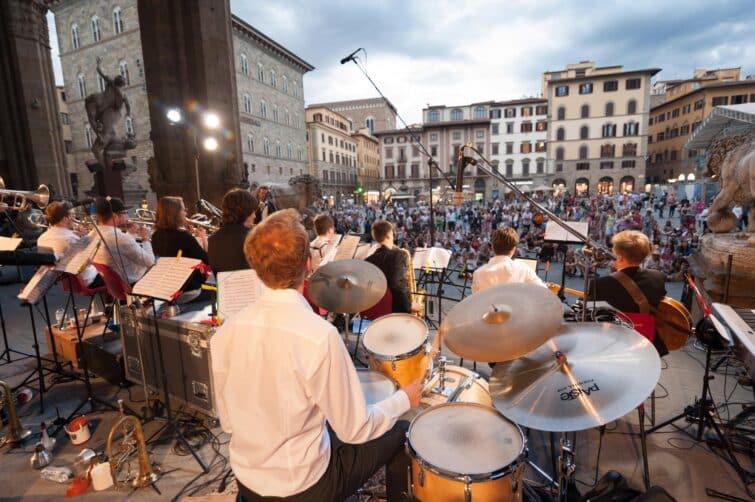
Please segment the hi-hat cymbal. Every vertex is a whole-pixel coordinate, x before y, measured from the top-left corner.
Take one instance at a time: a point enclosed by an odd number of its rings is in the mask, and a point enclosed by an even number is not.
[[[660,376],[660,359],[654,346],[645,338],[632,329],[608,323],[575,323],[564,325],[559,334],[534,351],[517,360],[496,364],[491,377],[490,388],[495,407],[508,418],[521,425],[543,431],[578,431],[600,426],[624,416],[644,401],[654,389]]]
[[[382,271],[371,263],[361,260],[338,260],[319,267],[309,279],[308,293],[312,301],[318,306],[331,312],[340,313],[354,313],[366,310],[377,304],[384,295],[387,287],[387,281]]]
[[[532,351],[558,332],[562,322],[562,309],[559,299],[546,288],[534,284],[513,283],[492,287],[476,293],[454,306],[444,318],[441,328],[441,337],[451,351],[466,359],[488,362],[506,361],[517,358]]]

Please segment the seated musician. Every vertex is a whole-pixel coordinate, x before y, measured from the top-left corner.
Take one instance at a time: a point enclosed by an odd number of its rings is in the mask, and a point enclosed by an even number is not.
[[[522,262],[512,259],[519,243],[519,237],[515,229],[508,227],[495,229],[492,234],[491,239],[495,256],[486,264],[475,271],[472,280],[472,293],[494,286],[509,283],[531,283],[543,286],[546,285],[529,266]]]
[[[409,290],[406,256],[401,250],[394,245],[394,232],[393,225],[385,220],[376,220],[371,227],[372,237],[380,246],[365,260],[375,265],[382,271],[386,278],[388,287],[392,295],[392,313],[406,313],[417,312],[421,311],[421,305],[412,302]]]
[[[128,210],[120,198],[97,198],[95,209],[98,222],[98,226],[105,243],[100,245],[93,259],[94,263],[103,264],[108,266],[115,271],[130,284],[137,282],[155,262],[155,257],[152,249],[149,230],[144,227],[138,227],[135,231],[141,242],[137,242],[136,238],[130,233],[125,232],[120,228],[128,228],[130,224]],[[97,234],[89,233],[96,238]]]
[[[396,420],[411,407],[418,407],[421,391],[420,383],[414,383],[373,405],[367,405],[355,368],[336,328],[312,312],[302,295],[304,280],[309,268],[309,242],[296,210],[288,209],[271,215],[253,229],[244,244],[245,255],[266,287],[257,302],[245,308],[224,324],[211,339],[212,369],[221,427],[230,434],[230,463],[239,484],[238,501],[280,500],[309,502],[344,500],[353,493],[383,465],[387,464],[387,484],[389,500],[401,500],[401,492],[406,490],[408,461],[402,449],[408,422]]]
[[[155,255],[159,257],[176,257],[180,252],[183,257],[198,259],[209,266],[209,259],[206,251],[207,245],[207,238],[204,228],[198,227],[191,231],[187,230],[186,209],[182,197],[164,196],[158,202],[152,242],[152,247]],[[177,301],[183,303],[198,296],[202,285],[205,281],[205,275],[199,270],[195,270],[183,286],[182,291],[187,294]]]
[[[615,269],[625,274],[637,285],[651,307],[655,309],[666,294],[665,283],[665,276],[662,272],[641,267],[642,263],[651,251],[651,245],[647,236],[637,230],[626,230],[616,234],[612,238],[612,251],[616,258],[614,265]],[[621,312],[632,313],[640,313],[640,308],[630,293],[619,281],[614,274],[589,281],[586,301],[606,301]],[[668,351],[660,337],[655,335],[653,343],[661,356],[667,355]]]
[[[51,249],[58,261],[66,253],[71,245],[79,241],[81,237],[74,229],[74,212],[71,203],[55,201],[49,204],[45,209],[45,216],[48,223],[48,229],[38,238],[37,243],[38,248]],[[90,264],[78,275],[83,283],[90,288],[94,288],[105,285],[94,266]]]
[[[246,190],[237,188],[229,190],[224,196],[221,207],[223,216],[219,230],[209,237],[209,246],[208,251],[210,267],[216,273],[249,268],[243,249],[244,240],[253,224],[254,216],[254,197]]]
[[[335,234],[335,226],[332,217],[326,214],[320,214],[314,218],[314,224],[317,236],[310,244],[311,253],[317,253],[317,258],[321,259],[325,257],[328,252],[332,250],[332,241]]]

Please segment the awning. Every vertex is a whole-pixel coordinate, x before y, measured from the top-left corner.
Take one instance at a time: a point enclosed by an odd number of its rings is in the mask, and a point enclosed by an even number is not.
[[[712,142],[722,136],[731,136],[741,134],[749,130],[755,130],[755,103],[746,103],[746,104],[723,106],[717,106],[713,110],[702,122],[690,136],[684,146],[687,149],[704,149],[709,147]]]

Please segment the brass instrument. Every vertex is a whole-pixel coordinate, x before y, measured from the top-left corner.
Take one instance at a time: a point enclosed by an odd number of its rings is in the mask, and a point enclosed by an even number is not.
[[[222,220],[223,213],[221,209],[217,207],[208,201],[204,199],[200,199],[197,204],[199,210],[203,211],[219,221]]]
[[[425,315],[427,292],[423,289],[418,289],[416,283],[414,271],[412,255],[409,251],[403,248],[398,248],[404,253],[407,267],[407,280],[409,288],[411,302],[420,304],[422,307],[419,312],[414,313],[419,317],[424,319]]]
[[[6,189],[4,181],[0,176],[0,202],[8,204],[9,209],[23,211],[32,203],[36,204],[40,209],[44,209],[48,204],[50,197],[50,193],[48,187],[42,184],[34,192],[30,191],[23,191]],[[9,198],[12,202],[6,202],[5,198]]]
[[[159,469],[153,469],[149,457],[141,424],[137,417],[125,414],[123,406],[123,400],[119,399],[118,403],[121,414],[121,418],[112,426],[109,432],[106,445],[106,453],[110,466],[112,479],[117,489],[140,488],[153,484],[159,476]],[[128,460],[136,449],[138,453],[139,471],[136,476],[132,476],[130,464]],[[122,435],[117,452],[113,452],[113,439],[118,432]],[[123,463],[126,463],[126,473],[122,472]]]
[[[0,407],[6,408],[8,417],[8,432],[4,436],[0,437],[0,447],[13,443],[18,443],[22,441],[26,438],[31,435],[31,430],[24,428],[20,422],[17,413],[10,386],[5,382],[0,379],[0,387],[2,390],[2,397],[0,400]]]
[[[219,229],[219,225],[214,222],[212,217],[202,213],[196,213],[186,219],[186,221],[193,226],[202,227],[210,234],[214,233]]]
[[[44,213],[32,212],[29,216],[29,221],[33,224],[40,227],[48,228],[48,223]]]
[[[135,219],[141,221],[154,223],[156,220],[156,212],[145,208],[135,208]]]

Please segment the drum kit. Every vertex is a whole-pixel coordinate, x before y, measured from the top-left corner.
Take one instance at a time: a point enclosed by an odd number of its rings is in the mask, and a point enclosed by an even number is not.
[[[451,364],[431,348],[429,329],[423,320],[408,314],[390,314],[372,321],[364,333],[364,346],[369,368],[357,371],[368,405],[390,396],[399,387],[421,379],[425,382],[420,408],[409,412],[404,418],[412,420],[407,435],[406,448],[411,460],[410,494],[419,501],[522,501],[523,494],[522,472],[527,461],[527,443],[521,427],[562,433],[557,480],[549,479],[558,489],[557,500],[565,500],[575,469],[573,448],[566,433],[602,426],[623,416],[642,404],[654,389],[660,376],[660,359],[652,343],[632,329],[611,323],[563,323],[561,302],[548,289],[537,285],[516,283],[497,286],[478,292],[455,305],[444,317],[435,346],[445,345],[459,357],[495,363],[489,384],[475,372]],[[377,303],[385,292],[386,280],[375,266],[360,260],[341,260],[320,267],[310,279],[309,295],[314,303],[333,312],[360,312]],[[529,462],[540,474],[547,476],[542,469]]]

